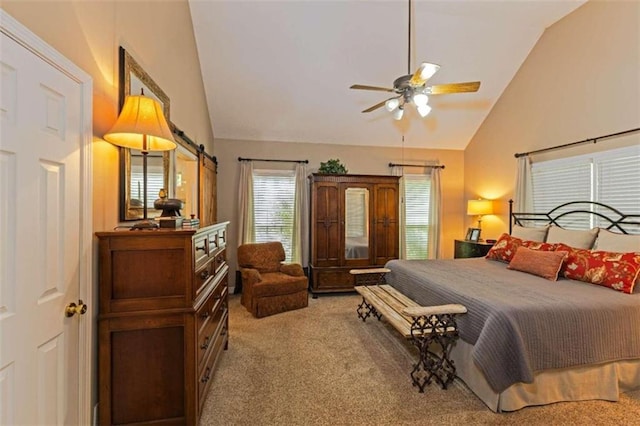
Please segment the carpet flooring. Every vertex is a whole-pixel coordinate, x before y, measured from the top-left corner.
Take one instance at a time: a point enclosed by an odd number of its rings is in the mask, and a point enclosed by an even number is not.
[[[361,297],[349,294],[322,297],[309,300],[309,307],[256,320],[241,306],[238,294],[230,297],[230,333],[229,348],[222,356],[201,417],[201,425],[513,425],[640,425],[640,391],[622,394],[618,402],[594,401],[558,403],[540,407],[528,407],[515,412],[498,414],[491,411],[458,379],[446,391],[432,384],[421,394],[412,385],[408,375],[416,356],[414,348],[386,323],[368,320],[364,323],[358,319],[355,310]]]

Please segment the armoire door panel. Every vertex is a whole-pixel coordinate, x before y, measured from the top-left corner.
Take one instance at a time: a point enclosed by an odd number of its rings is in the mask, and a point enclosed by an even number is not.
[[[375,198],[375,212],[376,244],[375,265],[383,265],[389,260],[397,258],[399,253],[398,244],[398,218],[399,214],[398,203],[399,195],[397,186],[380,184],[376,187]]]
[[[316,201],[316,207],[314,211],[313,224],[317,243],[314,247],[315,251],[316,266],[334,266],[339,264],[340,258],[340,238],[341,220],[339,206],[339,189],[337,185],[333,184],[327,185],[319,185],[316,189],[314,196]]]

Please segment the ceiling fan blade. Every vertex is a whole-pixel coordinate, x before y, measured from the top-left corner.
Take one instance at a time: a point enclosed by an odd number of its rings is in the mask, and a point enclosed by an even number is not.
[[[413,75],[410,81],[410,85],[414,87],[418,87],[424,85],[426,81],[434,75],[438,71],[440,67],[439,65],[426,62],[423,62]]]
[[[364,90],[381,91],[390,92],[394,92],[394,90],[392,89],[374,86],[373,86],[355,84],[351,86],[350,85],[350,89]]]
[[[434,85],[427,88],[427,94],[437,95],[438,94],[449,94],[456,93],[475,92],[479,89],[481,82],[477,81],[475,82],[471,82],[457,83]]]
[[[362,111],[362,113],[366,113],[371,112],[385,105],[386,102],[391,99],[398,98],[396,97],[392,97],[370,107]]]

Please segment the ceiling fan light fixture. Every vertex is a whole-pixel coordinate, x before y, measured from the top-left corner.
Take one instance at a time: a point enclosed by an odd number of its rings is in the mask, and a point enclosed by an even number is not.
[[[432,108],[429,105],[425,104],[423,105],[417,106],[417,110],[421,117],[423,118],[427,116],[431,111]]]
[[[388,100],[385,102],[385,108],[390,112],[394,111],[397,107],[398,108],[400,102],[397,98],[393,98]]]
[[[440,66],[436,64],[426,63],[428,62],[423,62],[421,65],[420,76],[423,80],[427,80],[430,78],[439,70]]]
[[[393,112],[393,118],[396,120],[400,120],[402,119],[404,114],[404,110],[402,106],[400,106],[394,111]]]
[[[413,96],[413,101],[416,106],[419,107],[427,104],[429,99],[427,95],[425,93],[421,92],[415,92]]]

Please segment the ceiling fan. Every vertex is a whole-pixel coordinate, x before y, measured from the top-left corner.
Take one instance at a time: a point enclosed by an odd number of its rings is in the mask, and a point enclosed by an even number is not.
[[[428,105],[429,95],[477,92],[481,84],[479,81],[459,83],[454,83],[426,86],[426,82],[438,71],[440,65],[425,62],[411,75],[411,57],[411,0],[409,1],[408,48],[408,62],[407,75],[399,76],[394,82],[392,88],[356,84],[352,85],[350,89],[362,90],[381,91],[395,93],[395,95],[362,111],[363,114],[376,110],[384,105],[387,110],[392,113],[396,120],[402,119],[405,105],[413,103],[421,117],[426,117],[430,112],[432,108]]]

